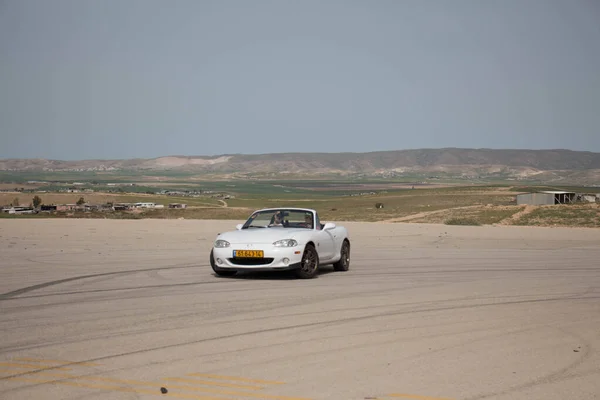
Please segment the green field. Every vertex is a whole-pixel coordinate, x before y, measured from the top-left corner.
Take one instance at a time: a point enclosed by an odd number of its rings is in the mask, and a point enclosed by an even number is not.
[[[81,218],[171,218],[244,220],[253,209],[282,206],[315,208],[324,220],[345,221],[371,221],[437,223],[464,225],[507,224],[518,225],[550,225],[598,227],[598,205],[590,204],[575,207],[561,206],[552,212],[544,208],[529,210],[523,216],[524,206],[516,206],[516,193],[539,190],[565,190],[594,193],[600,192],[600,188],[535,186],[522,182],[518,185],[498,183],[452,185],[447,183],[435,185],[412,182],[405,180],[371,179],[351,180],[347,179],[245,180],[193,181],[187,175],[179,184],[175,180],[185,174],[174,174],[174,180],[160,181],[133,186],[107,187],[106,183],[115,183],[114,176],[102,182],[96,174],[73,174],[73,181],[90,183],[79,188],[89,187],[94,193],[59,193],[54,191],[65,187],[54,182],[36,188],[47,192],[0,192],[0,205],[8,205],[18,200],[19,205],[29,205],[35,195],[41,196],[43,204],[74,204],[81,197],[90,204],[152,202],[166,206],[170,203],[186,203],[189,208],[182,210],[164,209],[129,212],[90,213],[76,212],[52,214],[42,213],[22,218],[60,217]],[[195,197],[161,195],[160,190],[194,191],[202,194]],[[50,174],[44,178],[39,175],[16,174],[26,180],[41,180],[59,177]],[[2,188],[9,191],[12,184],[4,181]],[[376,203],[382,203],[384,208],[377,208]],[[57,174],[63,180],[66,174]],[[4,214],[3,218],[15,218]],[[93,176],[95,180],[85,181]]]

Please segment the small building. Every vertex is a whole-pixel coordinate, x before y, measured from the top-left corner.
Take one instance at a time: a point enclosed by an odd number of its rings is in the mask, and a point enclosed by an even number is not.
[[[117,203],[113,205],[113,209],[116,211],[128,211],[133,209],[135,207],[131,204],[127,203]]]
[[[151,202],[139,202],[134,204],[135,208],[155,208],[156,206],[156,204]]]
[[[517,197],[517,205],[546,205],[569,204],[575,203],[577,199],[577,195],[575,192],[557,191],[541,191],[541,192],[518,194]]]
[[[84,205],[84,211],[87,212],[103,212],[114,211],[115,209],[113,205],[108,203],[104,204],[88,204]]]
[[[168,208],[173,209],[184,209],[188,206],[186,204],[182,203],[170,203],[168,206]]]
[[[75,204],[60,204],[56,205],[56,211],[62,212],[73,211],[77,209],[77,205]]]
[[[35,211],[33,207],[15,206],[9,208],[5,208],[2,210],[4,213],[13,214],[33,214]]]
[[[600,201],[600,194],[586,193],[581,195],[581,199],[583,202],[587,202],[594,203]]]

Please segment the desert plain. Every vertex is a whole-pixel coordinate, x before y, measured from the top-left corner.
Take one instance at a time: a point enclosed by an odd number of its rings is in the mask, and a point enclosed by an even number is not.
[[[325,265],[316,279],[300,281],[284,273],[243,274],[232,278],[215,277],[207,259],[215,234],[232,228],[240,221],[205,220],[0,219],[0,399],[180,399],[351,400],[377,399],[464,400],[494,399],[585,400],[600,398],[600,229],[583,228],[557,228],[498,226],[450,226],[442,224],[338,222],[349,229],[352,242],[350,271],[337,273]]]

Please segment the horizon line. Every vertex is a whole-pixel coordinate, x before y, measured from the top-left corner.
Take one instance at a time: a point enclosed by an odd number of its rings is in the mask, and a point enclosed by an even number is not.
[[[510,151],[533,152],[552,152],[556,151],[567,152],[595,154],[600,154],[600,151],[578,150],[563,148],[500,148],[478,147],[441,147],[437,148],[429,147],[424,147],[420,148],[411,148],[387,150],[360,151],[320,152],[280,152],[258,153],[227,153],[208,155],[203,155],[199,154],[195,155],[171,154],[158,156],[144,157],[116,158],[92,158],[70,159],[49,158],[41,157],[22,157],[0,158],[0,161],[7,161],[16,160],[20,161],[39,160],[66,162],[99,161],[118,161],[141,160],[154,160],[162,158],[212,158],[242,156],[264,156],[293,154],[302,155],[334,155],[353,154],[357,155],[364,154],[385,153],[419,151],[432,151],[455,150],[478,151]]]

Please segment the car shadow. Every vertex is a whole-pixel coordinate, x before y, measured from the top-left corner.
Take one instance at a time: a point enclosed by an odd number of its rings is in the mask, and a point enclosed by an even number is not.
[[[219,276],[213,273],[213,276],[222,279],[243,280],[241,279],[254,280],[272,280],[276,281],[281,280],[303,280],[297,277],[296,277],[293,271],[239,271],[238,273],[232,276]],[[320,266],[317,275],[312,279],[318,279],[318,278],[335,272],[332,266],[328,265]]]

